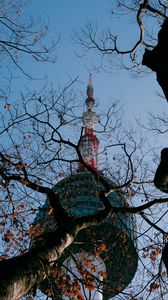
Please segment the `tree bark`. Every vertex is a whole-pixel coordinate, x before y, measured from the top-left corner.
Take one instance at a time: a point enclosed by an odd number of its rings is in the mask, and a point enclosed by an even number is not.
[[[21,297],[27,294],[32,290],[34,286],[38,287],[43,280],[49,275],[51,267],[54,263],[60,256],[63,252],[73,241],[75,237],[80,229],[75,225],[66,231],[59,229],[54,232],[46,234],[44,245],[30,249],[28,252],[20,256],[11,258],[0,262],[0,300],[17,300]]]
[[[46,233],[41,235],[35,242],[35,247],[31,249],[26,253],[17,257],[14,257],[0,262],[0,300],[17,300],[21,297],[27,295],[35,287],[39,287],[41,282],[49,275],[53,265],[61,255],[66,248],[72,243],[77,235],[81,230],[91,226],[100,224],[107,217],[110,212],[110,209],[102,209],[94,215],[71,218],[68,219],[66,218],[62,220],[62,226],[60,225],[55,231]]]

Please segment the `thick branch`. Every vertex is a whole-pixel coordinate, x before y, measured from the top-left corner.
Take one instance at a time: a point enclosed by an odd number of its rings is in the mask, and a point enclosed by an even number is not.
[[[60,203],[58,194],[48,187],[43,186],[30,181],[27,176],[25,177],[24,178],[18,175],[11,175],[9,176],[4,173],[3,169],[0,169],[0,176],[6,181],[4,182],[17,181],[35,191],[38,192],[45,194],[47,196],[51,206],[52,206],[53,210],[53,214],[58,224],[61,224],[63,218],[67,220],[69,219],[68,215]]]
[[[113,211],[117,212],[126,213],[134,213],[132,214],[138,213],[147,209],[157,204],[161,204],[168,203],[168,198],[163,198],[165,199],[159,198],[161,199],[155,199],[149,202],[139,206],[135,207],[113,207]]]

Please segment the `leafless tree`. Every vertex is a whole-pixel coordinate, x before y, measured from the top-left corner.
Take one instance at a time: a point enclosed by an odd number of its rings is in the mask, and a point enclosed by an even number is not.
[[[163,246],[167,239],[167,206],[168,198],[154,188],[153,180],[158,163],[150,160],[153,149],[148,149],[144,146],[142,137],[137,138],[137,134],[134,129],[127,129],[121,122],[122,118],[121,109],[117,103],[112,103],[109,108],[102,109],[101,120],[96,133],[101,135],[103,142],[99,152],[102,159],[101,167],[103,174],[93,169],[84,161],[80,151],[80,140],[83,132],[78,125],[82,114],[81,109],[81,104],[77,102],[73,89],[76,79],[57,92],[52,89],[35,92],[27,91],[27,95],[22,95],[20,103],[10,106],[7,102],[1,115],[0,130],[1,139],[0,150],[0,189],[1,193],[0,204],[0,232],[2,240],[1,248],[0,277],[0,296],[2,300],[16,300],[24,296],[28,299],[38,298],[37,288],[42,288],[43,281],[52,277],[54,273],[57,278],[57,284],[65,295],[71,283],[70,278],[62,276],[62,263],[61,258],[64,254],[76,241],[81,232],[104,223],[106,217],[111,218],[115,216],[136,215],[137,221],[136,238],[138,242],[137,247],[139,266],[135,280],[129,288],[120,292],[116,299],[153,299],[167,299],[166,273],[162,268],[161,254]],[[108,30],[104,40],[100,44],[96,38],[97,33],[91,25],[83,32],[85,39],[77,37],[80,42],[87,49],[99,50],[103,57],[115,54],[127,55],[130,59],[130,67],[140,65],[145,46],[151,48],[155,46],[149,32],[144,30],[145,18],[151,18],[162,24],[166,16],[167,7],[163,1],[133,1],[128,5],[126,1],[115,1],[116,9],[126,13],[132,13],[136,16],[140,35],[130,50],[120,50],[117,44],[117,38]],[[100,181],[102,188],[96,193],[102,207],[89,216],[74,216],[69,214],[61,198],[66,196],[54,191],[53,187],[61,180],[76,173],[79,162],[94,179]],[[23,26],[20,33],[20,24],[8,16],[6,10],[1,20],[4,27],[8,32],[9,41],[2,40],[1,47],[2,53],[13,61],[18,67],[22,69],[21,65],[17,63],[15,49],[21,53],[30,55],[37,60],[47,60],[48,50],[32,50],[38,39],[43,37],[43,33],[31,40],[32,36],[31,26]],[[45,232],[41,224],[35,224],[34,219],[37,214],[47,208],[47,214],[52,217],[54,228]],[[128,205],[112,206],[108,197],[115,192],[121,193],[127,201]],[[93,285],[94,276],[88,281],[76,278],[75,294],[80,297],[79,281],[89,290]],[[21,13],[17,9],[20,1],[13,3],[3,0],[3,3],[13,11],[14,16]],[[104,248],[95,237],[92,243],[95,248],[95,255],[99,255]],[[53,284],[46,291],[46,299],[53,298]],[[78,266],[81,273],[86,270],[80,269],[81,265],[71,251],[70,255]],[[140,47],[144,48],[140,57],[137,51]],[[113,181],[107,181],[103,175],[107,174]],[[44,206],[47,197],[49,206]],[[105,287],[110,290],[110,284]]]
[[[34,74],[30,74],[25,70],[23,60],[28,57],[37,62],[55,62],[56,57],[55,49],[58,43],[58,38],[54,41],[47,42],[47,35],[49,28],[47,17],[46,18],[46,23],[42,23],[39,18],[36,22],[33,18],[26,15],[24,11],[28,3],[27,1],[17,0],[13,1],[7,0],[2,0],[0,4],[0,24],[1,28],[0,49],[0,65],[1,69],[8,69],[11,73],[13,67],[20,69],[22,73],[31,76]]]
[[[85,163],[80,153],[79,144],[81,133],[79,122],[81,114],[81,109],[79,103],[75,101],[75,96],[71,88],[74,82],[70,82],[62,91],[58,92],[52,90],[33,94],[29,91],[27,95],[22,96],[22,104],[14,107],[6,108],[6,116],[1,115],[1,149],[0,153],[1,163],[0,173],[1,179],[1,233],[2,239],[0,273],[0,293],[1,299],[17,299],[30,293],[35,295],[43,280],[52,275],[52,271],[60,273],[59,260],[65,251],[74,241],[79,232],[92,226],[99,226],[108,216],[121,213],[122,214],[138,215],[137,236],[140,242],[139,257],[144,267],[139,269],[140,275],[147,274],[145,285],[135,290],[123,292],[117,297],[134,299],[142,294],[144,299],[148,299],[150,293],[158,292],[159,296],[155,293],[155,297],[165,298],[164,275],[160,273],[157,264],[160,258],[163,240],[167,236],[164,224],[167,213],[166,207],[168,199],[164,197],[156,197],[156,191],[152,183],[154,173],[149,174],[145,155],[142,151],[142,140],[136,141],[131,132],[121,128],[121,111],[115,102],[104,114],[97,133],[107,138],[108,142],[104,142],[101,149],[102,167],[104,174],[108,174],[116,184],[108,183],[104,177]],[[53,186],[61,179],[74,174],[79,162],[96,178],[100,180],[104,188],[97,193],[103,207],[91,216],[70,216],[60,200],[60,195],[53,190]],[[45,233],[33,224],[34,216],[43,209],[46,196],[49,202],[49,211],[56,225],[55,229]],[[107,198],[111,193],[122,190],[128,202],[128,206],[113,207]],[[48,297],[52,297],[52,289],[48,289]],[[30,246],[30,241],[35,239],[35,246]],[[65,277],[61,285],[66,283]],[[147,226],[141,226],[144,221]],[[102,246],[98,249],[103,251]],[[150,261],[153,265],[151,269]],[[163,285],[159,282],[163,280]]]
[[[114,65],[118,64],[126,69],[138,72],[142,72],[142,64],[146,66],[156,73],[158,82],[161,87],[166,98],[168,101],[167,86],[167,71],[168,67],[167,58],[167,11],[168,9],[166,1],[154,1],[150,0],[138,1],[140,0],[132,1],[116,0],[111,3],[111,24],[107,26],[102,34],[102,27],[100,30],[98,23],[87,23],[85,27],[79,31],[74,33],[74,39],[79,46],[80,46],[79,55],[86,55],[89,51],[97,54],[94,68],[109,68]],[[116,15],[121,28],[122,21],[124,25],[125,23],[130,17],[132,21],[132,27],[130,24],[127,29],[128,35],[127,39],[124,39],[124,43],[122,42],[117,30],[117,25],[114,26],[114,22]]]

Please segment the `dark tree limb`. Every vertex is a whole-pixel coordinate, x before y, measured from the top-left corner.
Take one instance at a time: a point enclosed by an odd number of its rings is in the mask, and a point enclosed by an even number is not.
[[[157,80],[162,89],[167,101],[168,101],[168,19],[166,19],[163,23],[163,24],[158,34],[158,44],[155,46],[153,50],[145,49],[145,52],[143,56],[142,64],[146,66],[152,70],[152,71],[156,72]]]
[[[161,152],[161,161],[156,171],[154,179],[154,183],[156,187],[157,188],[163,192],[168,193],[168,148],[163,148]]]
[[[167,274],[168,276],[168,242],[167,242],[164,247],[162,253],[162,260],[166,268]]]

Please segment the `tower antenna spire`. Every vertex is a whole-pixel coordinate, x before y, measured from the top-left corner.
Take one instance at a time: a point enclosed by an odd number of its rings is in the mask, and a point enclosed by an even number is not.
[[[98,155],[99,143],[100,143],[98,139],[94,133],[94,125],[98,123],[99,122],[99,118],[96,114],[96,113],[92,111],[93,107],[95,103],[95,99],[93,97],[93,91],[92,74],[89,74],[89,79],[87,87],[87,97],[85,102],[87,107],[87,111],[83,113],[82,120],[84,130],[84,134],[81,138],[79,146],[81,153],[82,156],[85,162],[94,169],[97,170]],[[79,169],[80,171],[84,170],[84,168],[80,162]]]
[[[92,98],[93,98],[93,88],[92,77],[92,73],[90,73],[89,76],[88,84],[87,89],[87,95],[89,99]]]

